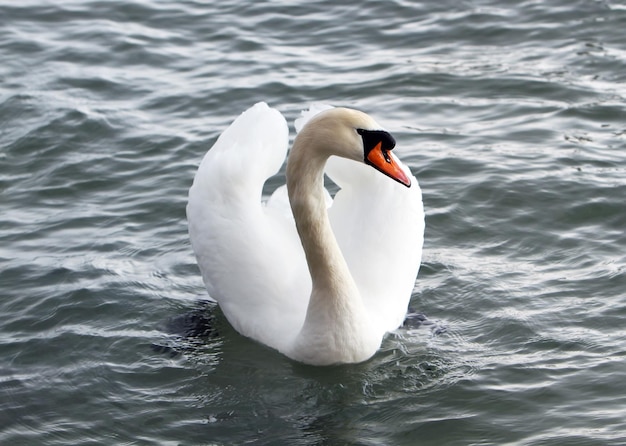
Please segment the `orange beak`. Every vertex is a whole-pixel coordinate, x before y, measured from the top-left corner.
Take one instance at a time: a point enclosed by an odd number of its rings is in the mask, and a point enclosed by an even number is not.
[[[366,162],[384,174],[407,187],[411,187],[411,180],[402,169],[394,156],[387,150],[382,149],[382,142],[379,142],[367,155]]]

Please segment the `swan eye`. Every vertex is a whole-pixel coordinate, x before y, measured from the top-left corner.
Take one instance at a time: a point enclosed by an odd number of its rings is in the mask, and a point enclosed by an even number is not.
[[[357,133],[362,136],[365,158],[379,143],[386,161],[389,162],[389,155],[387,152],[395,147],[396,142],[392,135],[388,132],[383,130],[374,130],[356,129]]]
[[[389,150],[384,150],[383,148],[382,153],[384,158],[387,163],[391,163],[391,157],[389,155]]]

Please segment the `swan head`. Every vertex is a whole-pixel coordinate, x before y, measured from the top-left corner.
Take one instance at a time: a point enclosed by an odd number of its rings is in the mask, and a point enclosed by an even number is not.
[[[395,145],[395,140],[391,134],[385,130],[370,116],[360,111],[346,108],[333,108],[324,111],[315,116],[305,125],[296,138],[294,145],[304,144],[325,157],[334,155],[367,164],[406,187],[411,187],[411,180],[401,167],[399,161],[391,152]]]

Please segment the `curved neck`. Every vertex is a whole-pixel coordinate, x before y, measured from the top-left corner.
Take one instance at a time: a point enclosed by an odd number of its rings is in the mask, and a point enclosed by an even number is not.
[[[308,265],[312,281],[312,290],[304,323],[291,348],[289,356],[296,360],[319,365],[347,362],[359,362],[373,355],[380,344],[381,337],[373,335],[368,316],[358,290],[333,233],[326,208],[323,180],[323,171],[328,155],[296,137],[287,165],[287,185],[291,207]]]
[[[308,265],[312,281],[313,289],[312,295],[320,299],[335,299],[343,297],[356,291],[356,287],[332,230],[328,216],[325,197],[323,170],[328,156],[301,143],[297,138],[289,157],[286,174],[289,200]]]
[[[324,167],[331,154],[342,154],[349,159],[355,145],[355,132],[344,130],[354,128],[336,119],[337,112],[324,121],[310,121],[297,136],[288,159],[286,172],[289,200],[312,280],[312,289],[303,325],[287,354],[293,359],[312,364],[321,365],[362,361],[372,356],[379,347],[382,340],[382,332],[373,328],[371,319],[376,317],[368,313],[332,230],[326,206],[324,183]]]

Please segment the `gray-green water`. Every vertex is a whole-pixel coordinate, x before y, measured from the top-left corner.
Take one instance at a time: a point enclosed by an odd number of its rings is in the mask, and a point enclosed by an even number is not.
[[[0,2],[0,443],[8,445],[150,444],[421,445],[616,445],[626,444],[626,207],[626,6],[623,1],[365,1],[344,5],[331,1],[45,1]],[[396,135],[400,155],[420,179],[427,216],[423,262],[411,306],[448,329],[441,334],[422,327],[391,334],[373,359],[360,365],[325,368],[301,366],[236,334],[208,300],[187,238],[185,213],[186,195],[200,159],[226,125],[244,109],[261,99],[280,109],[292,121],[309,102],[319,101],[366,110]],[[284,178],[269,183],[268,192]]]

